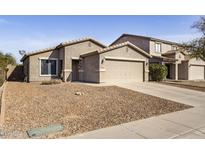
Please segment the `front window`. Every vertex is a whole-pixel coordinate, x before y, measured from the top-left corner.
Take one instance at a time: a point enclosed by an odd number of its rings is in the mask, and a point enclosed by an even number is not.
[[[41,59],[41,75],[57,75],[57,60],[49,59]]]
[[[161,44],[160,43],[156,43],[155,46],[155,51],[159,53],[161,52]]]

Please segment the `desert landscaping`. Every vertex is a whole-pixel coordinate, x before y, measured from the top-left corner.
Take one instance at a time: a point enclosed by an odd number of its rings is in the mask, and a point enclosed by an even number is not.
[[[46,127],[51,124],[61,124],[64,126],[64,130],[57,133],[44,136],[40,138],[60,138],[97,129],[116,125],[132,121],[141,119],[190,108],[191,106],[186,105],[148,95],[115,86],[108,86],[98,87],[73,83],[64,83],[52,85],[42,85],[38,83],[7,82],[5,93],[6,107],[5,116],[5,123],[3,129],[5,132],[5,138],[28,138],[26,131],[32,128]]]

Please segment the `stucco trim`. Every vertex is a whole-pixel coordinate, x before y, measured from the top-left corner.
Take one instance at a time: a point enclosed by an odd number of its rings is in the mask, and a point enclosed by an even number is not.
[[[106,60],[113,60],[126,61],[131,61],[140,62],[144,62],[147,60],[143,59],[137,59],[131,58],[117,57],[106,57],[108,56],[104,57]]]

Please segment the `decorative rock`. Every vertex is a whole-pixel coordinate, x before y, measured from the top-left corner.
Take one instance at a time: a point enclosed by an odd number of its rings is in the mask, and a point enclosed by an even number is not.
[[[80,95],[84,95],[84,93],[82,92],[75,92],[75,95],[82,96]]]

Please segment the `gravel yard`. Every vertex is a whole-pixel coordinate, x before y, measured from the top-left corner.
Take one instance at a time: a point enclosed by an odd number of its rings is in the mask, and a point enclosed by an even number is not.
[[[8,82],[5,95],[6,103],[5,123],[4,128],[5,132],[18,132],[23,135],[28,129],[46,126],[50,124],[60,123],[64,125],[65,129],[61,132],[47,136],[43,136],[42,138],[55,138],[64,137],[75,134],[115,125],[149,117],[185,109],[192,107],[187,105],[186,105],[148,95],[114,86],[97,87],[79,84],[71,83],[52,85],[41,85],[38,83],[28,83]],[[11,136],[14,138],[26,138],[26,135],[16,136]],[[80,92],[84,95],[75,95],[76,92]]]
[[[177,81],[167,81],[161,82],[161,83],[174,86],[178,87],[185,88],[189,89],[194,90],[205,92],[205,81],[196,81],[198,80],[194,81],[185,81],[179,80]]]

